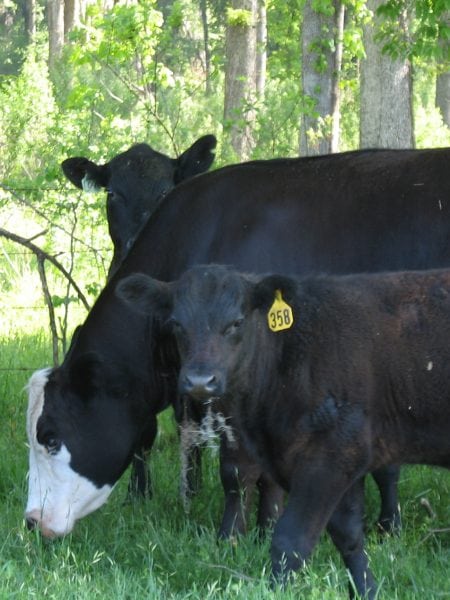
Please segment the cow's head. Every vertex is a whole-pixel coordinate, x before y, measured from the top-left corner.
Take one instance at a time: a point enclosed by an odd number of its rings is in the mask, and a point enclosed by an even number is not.
[[[103,189],[107,190],[107,214],[109,230],[114,246],[114,254],[109,273],[110,278],[125,256],[142,226],[166,194],[180,182],[208,170],[214,159],[213,149],[216,145],[216,138],[210,134],[199,139],[175,160],[154,150],[147,144],[139,144],[116,156],[106,164],[98,165],[84,157],[67,158],[61,165],[65,175],[75,186],[86,191],[99,191]]]
[[[136,274],[120,281],[116,289],[118,296],[137,310],[157,316],[176,337],[180,359],[179,392],[197,400],[209,403],[213,399],[221,398],[237,389],[241,392],[252,383],[254,375],[249,364],[259,352],[263,352],[262,345],[273,335],[269,328],[267,314],[274,301],[277,289],[291,297],[295,287],[295,280],[286,277],[274,275],[257,279],[231,270],[224,266],[214,265],[195,267],[185,273],[178,281],[171,283],[160,282],[142,274]]]
[[[143,419],[141,414],[133,415],[131,409],[130,392],[123,377],[118,378],[117,373],[94,354],[86,354],[71,362],[70,366],[38,371],[31,378],[29,384],[29,402],[27,416],[27,433],[30,447],[29,464],[29,491],[25,517],[29,528],[39,527],[43,535],[50,538],[67,534],[72,530],[76,521],[95,510],[106,501],[114,485],[130,462],[134,449],[135,419]]]

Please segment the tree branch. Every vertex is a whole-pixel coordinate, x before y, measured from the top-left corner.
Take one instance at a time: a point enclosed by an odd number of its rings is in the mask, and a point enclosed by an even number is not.
[[[50,293],[49,290],[44,265],[45,258],[41,255],[37,256],[38,268],[45,300],[49,313],[50,328],[52,334],[53,362],[55,366],[59,366],[58,338],[55,315]]]
[[[66,278],[72,286],[86,309],[88,311],[90,310],[90,306],[85,296],[70,274],[55,257],[49,254],[31,242],[30,240],[17,235],[2,228],[0,228],[0,236],[4,237],[27,248],[33,252],[40,261],[47,260],[57,268]]]

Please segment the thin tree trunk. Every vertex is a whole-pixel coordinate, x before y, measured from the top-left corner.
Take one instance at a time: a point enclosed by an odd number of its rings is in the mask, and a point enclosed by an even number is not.
[[[257,18],[256,41],[256,91],[258,98],[262,99],[264,97],[266,77],[267,53],[267,14],[265,0],[258,0]]]
[[[69,32],[80,23],[81,9],[80,0],[64,0],[64,33],[66,38]]]
[[[249,157],[254,144],[253,133],[253,125],[255,118],[254,106],[256,91],[256,34],[257,0],[232,0],[232,10],[240,9],[246,12],[246,19],[235,21],[232,12],[229,16],[226,31],[226,56],[225,79],[224,116],[225,127],[230,133],[230,141],[238,159],[243,160]]]
[[[207,12],[207,4],[206,0],[200,0],[200,4],[201,16],[203,32],[204,48],[205,62],[205,91],[207,96],[211,96],[211,83],[210,79],[211,73],[211,55],[209,47],[209,28]]]
[[[335,64],[333,53],[328,50],[328,45],[323,43],[326,39],[335,38],[335,16],[322,14],[314,9],[312,0],[306,0],[304,8],[302,31],[302,91],[304,102],[304,109],[300,129],[300,155],[326,154],[331,152],[331,117],[333,109],[332,101],[333,85],[333,72]],[[339,6],[339,0],[335,3]]]
[[[375,14],[378,7],[385,0],[368,0],[368,6],[375,16],[372,23],[364,27],[364,41],[366,57],[361,64],[360,144],[362,148],[374,147],[395,148],[409,148],[414,146],[411,65],[407,59],[394,59],[387,55],[382,53],[382,45],[376,43],[374,37],[381,21]],[[406,17],[400,25],[406,31]]]
[[[438,74],[436,80],[436,106],[440,111],[445,125],[450,128],[450,68],[448,62],[444,62],[439,64],[438,65]],[[440,45],[442,46],[444,57],[446,54],[448,60],[448,40],[441,40]],[[444,21],[449,28],[450,26],[450,11],[445,13]]]
[[[28,43],[30,43],[34,40],[36,32],[36,0],[25,0],[23,7],[24,15],[25,27]]]
[[[57,63],[61,55],[64,43],[64,0],[48,0],[47,4],[48,20],[49,42],[49,68],[53,69]]]
[[[440,111],[445,125],[450,128],[450,72],[443,72],[445,73],[438,74],[436,80],[436,106]]]
[[[336,13],[336,49],[334,57],[334,67],[332,87],[331,110],[332,117],[331,146],[330,151],[334,153],[339,151],[340,135],[340,78],[342,66],[343,48],[344,25],[345,17],[345,5],[339,2]]]

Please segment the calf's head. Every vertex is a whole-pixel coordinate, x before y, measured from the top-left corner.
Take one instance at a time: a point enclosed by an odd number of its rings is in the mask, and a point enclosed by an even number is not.
[[[27,433],[30,447],[29,460],[28,498],[25,516],[28,528],[39,527],[45,537],[51,538],[67,534],[72,531],[76,521],[100,507],[107,499],[114,485],[129,463],[133,452],[133,416],[128,408],[127,395],[128,391],[114,380],[114,373],[109,377],[108,370],[98,356],[89,354],[79,357],[68,367],[38,371],[31,378],[29,384],[29,402],[27,414]]]
[[[274,301],[277,289],[292,292],[294,281],[283,276],[267,276],[259,279],[235,272],[224,266],[214,265],[193,267],[177,281],[172,283],[159,282],[143,274],[136,274],[120,281],[116,289],[118,296],[137,310],[157,317],[176,339],[180,359],[179,392],[188,395],[195,400],[206,402],[223,397],[237,388],[241,391],[251,385],[254,375],[251,364],[257,354],[264,351],[263,344],[271,342],[267,312]]]

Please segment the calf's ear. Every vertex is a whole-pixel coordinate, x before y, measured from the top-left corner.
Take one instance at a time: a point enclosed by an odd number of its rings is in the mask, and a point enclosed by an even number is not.
[[[137,273],[129,276],[119,281],[116,287],[115,292],[119,298],[136,311],[145,314],[157,315],[171,310],[172,304],[172,297],[170,284],[159,281],[141,273]]]
[[[95,192],[99,191],[107,186],[107,178],[108,176],[106,166],[102,165],[98,165],[84,157],[73,157],[65,160],[60,164],[65,176],[77,187],[87,192]]]
[[[265,277],[255,284],[254,284],[251,296],[251,308],[266,311],[271,307],[275,299],[276,292],[279,290],[284,300],[288,302],[292,301],[294,297],[296,286],[296,281],[292,278],[280,275],[270,275]]]
[[[198,139],[195,143],[176,159],[175,184],[179,183],[185,179],[204,172],[208,170],[214,160],[215,156],[212,151],[216,146],[217,141],[214,135],[207,135]]]

